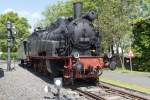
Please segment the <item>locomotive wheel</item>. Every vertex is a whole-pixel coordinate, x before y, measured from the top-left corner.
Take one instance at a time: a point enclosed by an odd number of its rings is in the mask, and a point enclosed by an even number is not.
[[[98,69],[97,73],[98,77],[102,75],[103,73],[103,71],[101,67],[100,69]]]
[[[36,63],[33,64],[34,70],[36,73],[38,70],[38,64]]]
[[[46,63],[45,59],[42,64],[43,64],[42,71],[44,75],[48,75],[48,77],[50,73],[48,72],[46,64]]]
[[[57,76],[57,72],[53,69],[51,67],[50,60],[46,60],[45,63],[45,65],[44,72],[48,72],[47,73],[51,80],[55,80],[53,79]]]
[[[37,61],[36,64],[36,72],[41,73],[42,73],[41,69],[42,65],[41,67],[41,61]]]
[[[65,86],[70,85],[74,85],[74,79],[72,78],[63,78],[63,82]]]
[[[41,62],[37,63],[37,72],[40,73],[41,73],[40,70],[40,63]]]
[[[46,70],[50,73],[52,73],[51,64],[50,66],[49,60],[46,60],[45,65],[46,63]]]
[[[65,65],[61,62],[63,61],[55,60],[46,60],[46,67],[48,72],[52,74],[51,76],[54,77],[62,77],[63,75],[63,67],[61,66]]]
[[[22,59],[19,65],[22,67],[25,67],[24,62],[24,60]]]

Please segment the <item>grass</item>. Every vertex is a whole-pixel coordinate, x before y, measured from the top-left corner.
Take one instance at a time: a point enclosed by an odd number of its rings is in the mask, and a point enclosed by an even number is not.
[[[107,82],[105,83],[110,83],[115,85],[127,88],[139,91],[150,94],[150,87],[146,87],[139,85],[125,82],[118,80],[113,80],[109,78],[101,76],[100,79],[100,81]]]
[[[150,72],[145,72],[135,71],[131,71],[127,69],[125,69],[123,70],[122,68],[118,68],[114,71],[120,73],[135,74],[139,74],[148,75],[146,74],[150,75]]]
[[[136,74],[135,75],[137,74],[150,75],[150,72],[145,72],[135,71],[131,71],[128,69],[123,69],[119,67],[118,69],[117,67],[114,71],[118,73],[127,74],[134,74],[132,75]],[[111,70],[109,69],[105,68],[107,69],[103,69],[106,70]]]

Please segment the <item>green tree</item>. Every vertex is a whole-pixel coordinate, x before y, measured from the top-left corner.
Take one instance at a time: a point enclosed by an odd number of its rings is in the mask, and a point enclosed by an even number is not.
[[[54,22],[58,16],[70,16],[71,14],[72,9],[69,9],[72,7],[68,4],[71,2],[64,3],[66,2],[61,1],[59,2],[55,3],[57,4],[49,5],[44,12],[41,13],[45,16],[44,24],[43,22],[43,24],[47,26],[48,25],[52,22]]]
[[[137,56],[138,60],[138,62],[136,59],[136,62],[137,66],[135,67],[137,70],[144,71],[150,71],[150,27],[149,29],[150,25],[150,19],[148,18],[145,19],[141,18],[139,20],[138,18],[135,22],[133,30],[134,36],[134,40],[133,47]]]
[[[58,18],[56,17],[63,16],[73,16],[73,7],[72,7],[74,2],[83,2],[84,5],[82,11],[85,12],[86,12],[90,9],[96,9],[96,4],[95,2],[91,2],[91,0],[69,0],[65,2],[61,1],[57,2],[56,4],[50,5],[45,9],[46,10],[41,13],[45,16],[45,20],[43,21],[42,19],[41,23],[42,21],[45,23],[42,23],[46,26],[52,22],[53,22]]]
[[[30,24],[29,26],[27,19],[23,17],[19,17],[17,13],[13,12],[8,12],[4,14],[1,14],[0,17],[0,47],[1,47],[3,52],[6,52],[7,42],[7,34],[6,23],[7,21],[11,21],[13,25],[13,34],[15,38],[14,45],[13,43],[12,51],[15,52],[17,51],[17,47],[20,39],[23,38],[27,37],[29,33]]]
[[[117,52],[120,47],[122,51],[120,55],[118,52],[118,54],[123,69],[124,67],[124,53],[127,47],[129,47],[130,42],[129,44],[130,38],[132,35],[132,25],[131,27],[132,20],[133,18],[137,18],[140,14],[139,10],[140,8],[140,0],[127,0],[129,1],[121,0],[98,0],[97,2],[96,0],[97,6],[98,11],[99,15],[98,14],[98,19],[96,22],[99,28],[102,32],[102,45],[104,49],[104,52],[108,50],[112,52],[112,46],[117,48]]]

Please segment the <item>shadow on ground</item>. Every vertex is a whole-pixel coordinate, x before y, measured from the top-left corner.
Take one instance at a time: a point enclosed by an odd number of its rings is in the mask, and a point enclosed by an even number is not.
[[[1,67],[0,70],[0,78],[4,77],[4,71]]]
[[[38,77],[44,81],[50,84],[53,84],[53,80],[51,79],[49,75],[45,75],[41,73],[37,72],[31,67],[21,66],[23,65],[17,64],[24,69],[28,70],[30,72]]]
[[[51,74],[47,75],[43,74],[35,71],[32,67],[29,67],[23,66],[19,64],[19,66],[29,71],[33,74],[40,78],[44,81],[50,84],[54,84],[53,79],[50,75]],[[96,86],[95,82],[94,82],[90,80],[75,80],[73,85],[65,85],[62,87],[68,88],[72,88],[72,86],[76,88],[81,87],[95,86]]]

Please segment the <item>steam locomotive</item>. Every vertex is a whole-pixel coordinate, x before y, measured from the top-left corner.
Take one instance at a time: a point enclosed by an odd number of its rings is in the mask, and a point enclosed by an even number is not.
[[[58,17],[56,21],[50,24],[48,27],[44,28],[36,28],[32,34],[28,37],[26,41],[23,41],[22,46],[21,46],[23,49],[25,54],[25,58],[27,62],[27,65],[31,65],[33,66],[35,70],[46,73],[51,73],[52,78],[53,77],[63,77],[65,83],[73,83],[75,79],[81,79],[96,80],[102,73],[102,68],[103,68],[105,64],[103,58],[104,57],[100,57],[100,33],[95,29],[93,24],[92,23],[96,18],[96,14],[94,10],[90,10],[86,13],[81,13],[82,7],[82,3],[78,2],[73,4],[74,16],[72,17]],[[25,60],[21,59],[23,65],[25,61]]]

